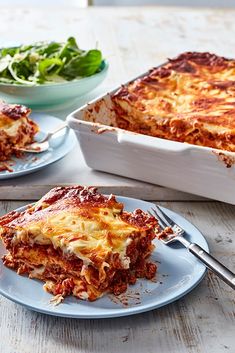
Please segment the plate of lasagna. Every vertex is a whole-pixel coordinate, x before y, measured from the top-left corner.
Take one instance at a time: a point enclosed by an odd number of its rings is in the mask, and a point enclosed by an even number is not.
[[[2,102],[0,104],[0,179],[6,179],[24,175],[38,170],[62,158],[75,146],[76,140],[73,132],[66,129],[55,135],[50,141],[50,146],[47,151],[35,154],[36,153],[23,153],[16,148],[22,148],[35,141],[39,141],[44,138],[47,132],[52,131],[62,123],[60,119],[45,113],[31,113],[31,109],[19,104],[9,104]]]
[[[156,235],[160,231],[157,220],[146,212],[155,205],[148,202],[130,198],[101,195],[94,187],[74,186],[54,188],[34,204],[15,210],[0,218],[0,234],[2,241],[0,251],[3,260],[0,265],[0,293],[9,299],[36,311],[56,316],[76,318],[101,318],[116,317],[135,314],[158,308],[178,299],[193,289],[204,278],[206,267],[184,248],[177,246],[167,247],[157,240]],[[186,229],[190,241],[195,241],[208,252],[208,245],[200,232],[184,218],[170,210],[163,209],[172,219]]]

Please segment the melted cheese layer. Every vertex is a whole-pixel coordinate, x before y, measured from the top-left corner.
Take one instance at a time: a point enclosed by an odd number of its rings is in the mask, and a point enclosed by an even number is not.
[[[27,124],[27,119],[25,118],[21,118],[15,121],[5,117],[3,118],[2,119],[0,115],[0,130],[3,130],[9,136],[16,136],[18,132],[19,127],[25,124]]]
[[[81,208],[61,210],[59,213],[47,212],[44,218],[27,222],[23,228],[16,226],[16,234],[14,242],[23,241],[40,244],[52,244],[56,248],[60,248],[63,252],[73,254],[85,262],[83,263],[86,265],[92,262],[103,262],[110,253],[119,253],[122,262],[125,268],[129,266],[129,262],[126,256],[126,249],[131,241],[130,237],[138,228],[123,221],[120,216],[120,209],[100,208],[93,207],[88,209]]]

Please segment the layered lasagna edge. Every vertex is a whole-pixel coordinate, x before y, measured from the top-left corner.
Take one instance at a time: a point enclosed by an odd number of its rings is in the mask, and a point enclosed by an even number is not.
[[[93,188],[77,187],[54,188],[35,205],[22,212],[12,212],[0,218],[0,234],[8,253],[3,257],[3,261],[6,266],[14,270],[19,274],[25,274],[32,278],[36,278],[45,282],[44,289],[56,296],[64,297],[68,295],[72,295],[78,298],[93,301],[107,293],[119,294],[126,291],[129,284],[134,284],[138,278],[152,279],[156,273],[156,264],[149,261],[149,257],[154,247],[152,243],[158,226],[156,220],[141,210],[136,210],[130,213],[123,210],[123,205],[116,201],[115,196],[107,197],[100,194]],[[36,222],[40,222],[40,229],[50,229],[52,220],[60,214],[71,221],[66,221],[63,229],[67,229],[69,234],[42,235],[38,229]],[[113,225],[109,224],[109,219],[102,219],[102,215],[96,212],[101,210],[102,214],[108,212],[114,215],[112,219]],[[80,227],[78,232],[71,233],[71,225],[78,215],[80,222],[75,226]],[[86,222],[90,222],[87,231],[81,232],[81,224],[86,226]],[[88,231],[96,229],[91,235]],[[101,220],[97,223],[97,214]],[[62,228],[57,227],[57,232]],[[56,218],[57,223],[61,222]],[[72,242],[75,246],[71,247]]]
[[[17,157],[22,157],[22,153],[17,151],[15,147],[23,147],[28,144],[32,143],[34,141],[34,137],[39,130],[39,128],[37,124],[29,118],[31,111],[30,109],[22,105],[16,104],[9,104],[0,102],[0,161],[1,165],[3,166],[5,161],[7,161],[14,155]]]

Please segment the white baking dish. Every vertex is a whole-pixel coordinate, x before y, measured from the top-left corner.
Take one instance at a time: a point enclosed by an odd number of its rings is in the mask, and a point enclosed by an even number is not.
[[[166,140],[134,133],[113,127],[115,113],[112,107],[112,102],[110,98],[110,93],[86,105],[70,114],[67,118],[68,124],[75,132],[81,147],[86,162],[88,166],[94,169],[128,177],[160,185],[233,204],[235,204],[235,153],[217,150],[211,148],[196,146],[189,144]]]

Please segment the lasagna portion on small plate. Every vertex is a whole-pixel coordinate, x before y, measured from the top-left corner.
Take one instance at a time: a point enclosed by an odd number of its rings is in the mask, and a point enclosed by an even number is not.
[[[169,59],[167,63],[157,68],[152,69],[148,74],[125,85],[113,94],[111,98],[114,104],[114,109],[116,113],[116,126],[120,128],[143,134],[166,139],[235,152],[235,60],[229,59],[208,53],[192,52],[186,52],[173,59]]]
[[[156,265],[149,261],[149,257],[154,248],[152,241],[159,229],[156,219],[139,209],[131,213],[125,211],[122,203],[118,202],[113,195],[105,196],[97,192],[96,188],[79,186],[71,186],[67,187],[58,187],[51,190],[35,204],[28,207],[25,211],[19,212],[14,211],[0,218],[0,234],[8,253],[3,257],[3,261],[6,266],[15,270],[19,274],[26,274],[31,278],[36,278],[45,282],[44,289],[54,295],[57,300],[61,300],[69,294],[81,299],[95,300],[106,293],[112,293],[116,295],[126,291],[128,284],[134,284],[138,278],[154,279],[156,271]]]
[[[2,171],[5,165],[5,169],[7,169],[7,164],[3,161],[8,161],[13,155],[17,157],[21,157],[22,153],[16,150],[16,147],[22,147],[33,142],[35,134],[39,131],[38,125],[29,118],[29,114],[32,113],[30,109],[22,105],[14,104],[8,104],[0,101],[0,167]]]

